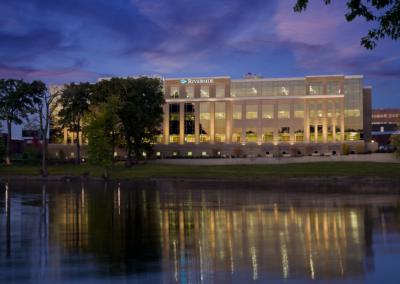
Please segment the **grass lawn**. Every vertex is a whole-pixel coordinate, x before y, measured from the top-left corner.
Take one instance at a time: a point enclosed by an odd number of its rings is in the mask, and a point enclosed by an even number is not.
[[[369,177],[392,178],[400,178],[400,164],[379,163],[365,162],[329,162],[325,163],[319,162],[317,163],[291,164],[283,165],[240,165],[218,166],[172,165],[163,165],[153,164],[135,165],[131,169],[127,169],[123,163],[117,164],[109,168],[109,172],[113,179],[162,177],[171,178],[226,178],[230,179],[253,178],[279,178],[302,177],[347,177],[356,178]],[[50,175],[62,175],[71,174],[77,177],[87,172],[92,177],[100,177],[103,173],[103,168],[89,165],[48,165],[48,171]],[[8,165],[2,164],[0,167],[0,176],[9,175],[39,175],[39,166],[24,165]]]

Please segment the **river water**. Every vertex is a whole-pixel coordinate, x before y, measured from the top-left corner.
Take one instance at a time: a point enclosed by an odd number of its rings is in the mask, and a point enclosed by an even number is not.
[[[206,182],[142,181],[138,182],[87,182],[0,182],[0,283],[277,283],[281,282],[312,283],[400,283],[400,194],[398,182],[374,182]]]

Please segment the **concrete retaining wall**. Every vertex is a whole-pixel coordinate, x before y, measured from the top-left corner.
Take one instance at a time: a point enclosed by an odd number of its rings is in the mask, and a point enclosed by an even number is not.
[[[351,155],[343,156],[345,155],[335,156],[319,156],[315,157],[309,156],[297,157],[283,158],[279,159],[275,158],[256,157],[253,161],[248,158],[220,159],[166,159],[148,160],[147,163],[156,164],[171,164],[180,165],[184,164],[189,165],[247,165],[255,164],[253,165],[272,164],[287,164],[298,163],[321,162],[367,162],[390,163],[400,163],[400,159],[396,160],[391,154],[381,153],[375,153],[367,155]]]

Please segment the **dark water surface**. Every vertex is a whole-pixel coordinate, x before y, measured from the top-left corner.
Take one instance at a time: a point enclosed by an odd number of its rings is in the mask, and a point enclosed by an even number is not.
[[[148,181],[115,183],[43,182],[0,182],[0,283],[258,283],[290,282],[295,283],[321,282],[326,283],[400,283],[400,190],[398,182],[314,182],[248,183]]]

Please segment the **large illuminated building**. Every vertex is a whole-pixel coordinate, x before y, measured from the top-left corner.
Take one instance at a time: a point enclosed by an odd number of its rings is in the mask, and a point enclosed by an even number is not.
[[[234,80],[229,77],[215,77],[163,79],[166,103],[164,107],[164,121],[160,128],[160,134],[157,138],[155,155],[163,156],[174,155],[211,155],[217,151],[222,155],[233,155],[235,148],[240,147],[244,154],[250,151],[255,155],[263,155],[277,151],[289,153],[293,147],[303,154],[307,146],[309,151],[321,153],[340,153],[343,144],[348,144],[353,151],[360,144],[365,150],[372,149],[371,138],[371,87],[363,87],[363,75],[353,76],[336,75],[328,76],[309,76],[296,78],[266,79],[260,76],[246,75],[242,79]],[[50,137],[51,142],[71,147],[76,139],[73,134],[53,126]],[[57,148],[55,144],[52,148]]]

